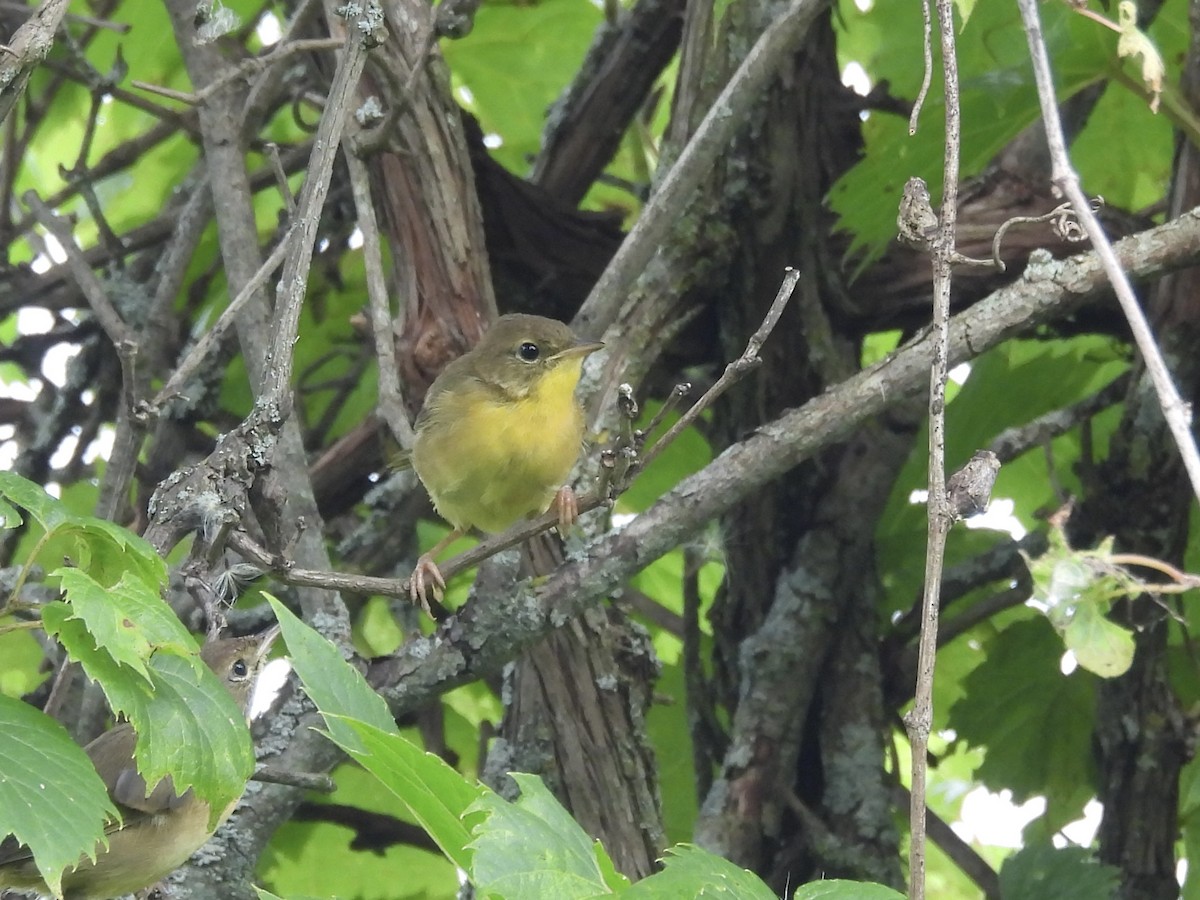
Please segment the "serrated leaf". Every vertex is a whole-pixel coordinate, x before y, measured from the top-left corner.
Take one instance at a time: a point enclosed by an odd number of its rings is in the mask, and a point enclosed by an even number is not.
[[[354,719],[387,733],[398,734],[394,719],[383,700],[366,682],[358,671],[348,664],[334,645],[298,618],[273,596],[266,594],[282,630],[282,636],[287,646],[289,660],[301,681],[306,693],[324,715],[332,738],[343,747],[354,746],[356,731],[341,724],[340,717]]]
[[[1113,867],[1099,863],[1086,848],[1072,847],[1058,849],[1045,845],[1031,845],[1006,858],[999,873],[1001,897],[1006,900],[1102,900],[1113,898],[1120,883],[1119,871]]]
[[[511,773],[522,794],[514,804],[489,791],[473,808],[487,812],[487,821],[476,828],[473,874],[476,885],[483,894],[494,893],[503,897],[551,897],[574,900],[610,895],[613,891],[607,882],[597,854],[605,852],[584,831],[535,775]]]
[[[145,665],[157,649],[195,659],[195,646],[189,633],[159,593],[157,588],[126,572],[115,585],[106,588],[84,571],[76,568],[64,567],[51,574],[58,577],[73,616],[83,622],[98,648],[106,650],[117,662],[130,667],[145,677],[149,678]]]
[[[134,577],[156,589],[165,586],[168,574],[166,563],[145,539],[123,527],[99,518],[74,515],[66,524],[66,531],[74,537],[82,550],[81,566],[103,584],[114,584],[124,576]]]
[[[1082,603],[1076,609],[1070,621],[1061,632],[1065,644],[1074,654],[1081,666],[1105,678],[1113,678],[1125,673],[1132,664],[1135,648],[1133,633],[1110,620],[1092,603]]]
[[[732,900],[775,900],[776,895],[758,876],[706,850],[692,844],[679,844],[669,849],[663,857],[663,870],[639,881],[621,895],[629,900],[669,900],[673,898],[728,898]]]
[[[880,884],[842,880],[828,880],[809,883],[800,887],[794,895],[794,900],[903,900],[904,895],[889,887]]]
[[[194,652],[186,657],[170,653],[154,653],[146,667],[148,680],[113,658],[104,648],[99,648],[81,620],[70,615],[68,605],[58,602],[45,605],[42,618],[48,632],[54,634],[91,679],[100,684],[114,712],[125,716],[139,734],[135,752],[138,771],[150,786],[170,774],[179,793],[189,788],[212,806],[214,821],[227,805],[240,796],[255,764],[253,745],[242,713],[224,685]]]
[[[141,711],[128,715],[136,729],[141,721],[136,754],[139,768],[148,783],[154,783],[162,774],[171,773],[178,791],[190,787],[213,807],[213,824],[228,804],[240,797],[255,766],[254,746],[243,713],[223,683],[201,662],[199,679],[191,661],[173,654],[157,653],[149,661],[155,689],[150,701]]]
[[[426,752],[393,730],[385,731],[355,719],[340,716],[322,709],[327,723],[337,722],[340,727],[329,736],[360,764],[378,778],[381,784],[402,801],[450,861],[467,872],[471,870],[473,854],[470,848],[472,826],[483,818],[481,814],[471,815],[474,806],[491,793],[484,788],[469,782],[437,756]],[[337,735],[351,734],[347,742],[339,741]]]
[[[0,774],[0,837],[11,834],[32,850],[39,872],[50,886],[57,890],[63,869],[74,865],[84,853],[93,855],[103,835],[105,820],[119,816],[90,760],[59,723],[19,700],[0,695]]]

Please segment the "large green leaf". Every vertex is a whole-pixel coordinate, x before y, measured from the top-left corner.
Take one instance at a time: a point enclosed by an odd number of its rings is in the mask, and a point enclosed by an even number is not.
[[[401,800],[446,856],[458,867],[469,871],[472,865],[471,830],[483,817],[473,805],[489,794],[485,788],[472,784],[438,757],[425,751],[393,730],[381,730],[361,721],[344,717],[322,710],[327,723],[340,725],[331,737],[362,766],[376,776],[384,787]],[[344,743],[337,738],[348,730],[354,737]]]
[[[0,838],[12,834],[32,850],[40,873],[50,886],[57,889],[63,869],[75,864],[83,854],[93,855],[103,835],[105,820],[118,818],[104,786],[86,754],[57,722],[21,701],[0,695],[0,774]]]
[[[61,541],[74,565],[55,570],[66,599],[42,606],[43,628],[56,636],[89,677],[99,683],[115,712],[126,716],[140,735],[135,752],[139,771],[150,785],[170,773],[180,791],[190,787],[218,813],[240,795],[254,764],[253,748],[241,711],[218,679],[201,661],[191,637],[158,593],[167,576],[164,562],[142,538],[107,521],[74,513],[38,486],[11,473],[0,473],[0,495],[27,513],[44,531],[39,546],[47,553]]]
[[[354,747],[357,731],[341,723],[344,718],[356,719],[386,733],[397,734],[396,724],[385,703],[370,687],[359,672],[348,664],[333,644],[302,621],[274,597],[266,595],[275,613],[287,646],[289,659],[310,698],[324,716],[332,738],[340,745],[347,748]]]
[[[478,118],[485,132],[499,135],[504,143],[492,153],[513,172],[522,174],[528,169],[528,159],[538,152],[546,110],[571,81],[602,17],[600,8],[583,0],[545,0],[530,4],[484,4],[476,14],[474,31],[463,40],[443,42],[442,48],[452,72],[459,101]]]
[[[470,827],[464,816],[485,790],[470,783],[438,757],[427,753],[400,735],[384,701],[369,687],[359,672],[348,664],[330,642],[306,625],[274,598],[268,596],[280,623],[292,663],[306,691],[324,717],[329,737],[376,777],[382,785],[404,803],[449,859],[461,868],[470,869]]]
[[[976,773],[979,779],[992,790],[1010,789],[1018,803],[1038,794],[1047,797],[1046,825],[1053,830],[1078,817],[1085,802],[1095,794],[1091,747],[1094,706],[1095,677],[1080,669],[1066,676],[1059,670],[1063,649],[1055,630],[1042,618],[1013,622],[985,645],[986,658],[963,680],[964,694],[951,710],[948,723],[969,745],[986,748],[986,757]]]
[[[622,876],[617,875],[603,848],[589,837],[536,776],[513,773],[512,777],[521,791],[521,797],[513,804],[490,792],[481,797],[474,808],[487,812],[487,821],[475,829],[473,877],[481,895],[509,898],[554,898],[564,900],[578,900],[609,895],[629,884]]]
[[[115,662],[129,667],[149,679],[146,664],[157,650],[162,650],[191,658],[195,658],[195,645],[188,632],[156,589],[126,572],[115,585],[103,586],[82,569],[62,568],[51,574],[59,578],[72,616],[82,621],[96,646],[108,652]]]

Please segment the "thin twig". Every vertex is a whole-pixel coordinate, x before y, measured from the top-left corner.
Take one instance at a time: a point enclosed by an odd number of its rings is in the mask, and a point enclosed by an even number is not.
[[[1200,575],[1185,572],[1163,560],[1141,554],[1129,553],[1120,553],[1109,555],[1105,561],[1117,566],[1133,566],[1152,569],[1170,578],[1185,590],[1192,589],[1200,586]],[[1147,590],[1162,589],[1170,589],[1165,585],[1146,585]]]
[[[149,404],[151,411],[159,410],[179,393],[185,384],[199,368],[214,346],[222,340],[226,332],[235,322],[242,309],[282,263],[291,246],[295,226],[293,225],[283,236],[276,247],[238,294],[177,367],[167,383]]]
[[[689,410],[681,416],[663,436],[649,449],[640,465],[646,467],[684,430],[688,427],[725,392],[742,377],[760,364],[758,353],[780,318],[800,276],[799,271],[789,266],[785,271],[784,279],[771,306],[759,327],[749,340],[746,348],[742,355],[727,365],[721,376]]]
[[[160,96],[175,100],[194,106],[199,104],[198,95],[189,92],[181,91],[141,81],[136,79],[131,81],[132,87]]]
[[[66,220],[59,217],[32,191],[27,191],[22,198],[37,220],[55,239],[63,248],[76,281],[112,344],[119,349],[124,344],[133,344],[131,333],[89,265],[75,241],[73,232]]]
[[[336,784],[330,776],[324,773],[298,772],[289,771],[275,766],[260,766],[250,779],[258,782],[287,785],[326,794],[333,794],[336,789]]]
[[[909,135],[915,135],[917,131],[919,116],[924,104],[931,83],[932,71],[932,32],[930,0],[922,0],[923,24],[923,76],[922,83],[910,114],[909,123]]]
[[[671,392],[651,420],[642,431],[644,438],[652,435],[666,418],[690,392],[692,387],[691,383],[684,382],[675,385]]]
[[[382,262],[381,245],[377,221],[370,194],[368,175],[365,164],[348,146],[344,154],[348,169],[359,228],[363,236],[364,265],[370,309],[370,315],[379,375],[378,411],[401,448],[410,449],[414,443],[415,435],[407,414],[399,379],[399,371],[395,351],[395,338]]]
[[[265,374],[264,390],[258,401],[260,407],[285,404],[290,396],[290,386],[294,363],[294,349],[320,215],[331,179],[333,167],[355,91],[370,47],[374,45],[371,34],[357,33],[343,45],[313,147],[313,152],[298,203],[296,221],[299,231],[291,253],[284,261],[272,324],[273,338],[268,357],[273,363]],[[363,21],[374,14],[382,15],[376,9],[363,13]]]
[[[1036,0],[1018,0],[1030,48],[1038,94],[1051,158],[1053,183],[1071,202],[1113,287],[1155,388],[1163,415],[1176,442],[1195,495],[1200,500],[1200,456],[1191,429],[1192,411],[1178,393],[1126,274],[1117,260],[1111,245],[1080,186],[1079,177],[1072,167],[1057,109],[1057,100],[1042,31]]]
[[[273,142],[268,142],[265,146],[266,155],[281,195],[286,216],[289,222],[294,222],[296,213],[295,198],[288,183],[287,176],[281,161],[278,145]]]
[[[945,820],[930,811],[928,815],[930,820],[929,837],[941,848],[960,870],[978,886],[986,900],[1000,900],[1001,896],[999,878],[995,869],[968,843],[961,838]],[[911,793],[898,784],[894,788],[896,801],[899,803],[912,802]]]
[[[261,72],[297,53],[340,48],[344,45],[340,38],[315,38],[295,40],[278,46],[263,56],[250,58],[224,72],[197,93],[189,93],[137,80],[131,81],[132,87],[193,105],[202,104],[215,93],[233,81]]]
[[[115,520],[123,502],[136,464],[144,430],[136,414],[140,392],[138,383],[137,362],[139,344],[115,307],[75,241],[72,230],[65,220],[55,215],[32,190],[22,197],[38,222],[56,239],[67,255],[68,263],[76,282],[118,354],[122,375],[121,393],[122,401],[117,414],[113,451],[101,487],[95,514],[101,518]]]
[[[1048,445],[1052,439],[1066,433],[1106,409],[1120,402],[1126,394],[1129,383],[1129,373],[1123,373],[1097,392],[1072,405],[1046,413],[1024,424],[1007,429],[993,439],[987,448],[996,453],[1001,462],[1009,462],[1035,447]]]
[[[945,92],[945,138],[943,192],[940,219],[932,254],[934,284],[932,330],[933,354],[930,369],[928,490],[927,508],[928,530],[925,578],[914,707],[905,718],[912,754],[910,821],[910,899],[921,900],[925,897],[927,750],[933,715],[932,701],[941,583],[946,538],[955,518],[947,497],[945,466],[945,389],[948,371],[951,276],[955,249],[960,143],[960,104],[952,0],[937,0]]]

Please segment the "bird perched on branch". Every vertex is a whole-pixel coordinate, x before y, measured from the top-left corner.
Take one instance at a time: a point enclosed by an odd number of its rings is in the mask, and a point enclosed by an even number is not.
[[[454,530],[418,561],[409,584],[413,599],[424,604],[427,585],[440,600],[446,584],[434,559],[453,540],[474,528],[491,533],[502,532],[518,520],[555,508],[563,531],[579,516],[574,492],[563,483],[581,453],[584,429],[583,413],[574,395],[584,358],[604,344],[579,340],[565,324],[543,317],[516,314],[500,317],[473,349],[448,365],[431,386],[415,425],[416,436],[409,461],[429,493],[438,513],[450,523]]]
[[[236,799],[222,812],[216,825],[210,824],[210,806],[188,790],[180,796],[168,775],[151,790],[137,770],[133,755],[137,736],[131,724],[122,722],[98,736],[84,748],[123,818],[106,832],[108,847],[97,846],[95,862],[85,856],[62,876],[63,900],[108,900],[148,887],[184,863],[232,813]],[[210,641],[201,650],[201,657],[224,684],[243,712],[247,710],[256,678],[265,665],[268,652],[279,633],[278,625],[256,635]],[[7,888],[52,894],[42,878],[28,849],[11,839],[0,844],[0,892]]]

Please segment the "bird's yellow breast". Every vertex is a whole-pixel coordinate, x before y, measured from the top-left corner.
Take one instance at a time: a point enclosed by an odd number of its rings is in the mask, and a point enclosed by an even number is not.
[[[545,512],[580,454],[584,418],[574,395],[581,368],[580,358],[563,359],[539,376],[525,395],[516,398],[495,393],[476,381],[444,391],[436,397],[414,444],[412,462],[440,514],[458,529],[478,528],[486,532],[501,532],[520,518]]]

